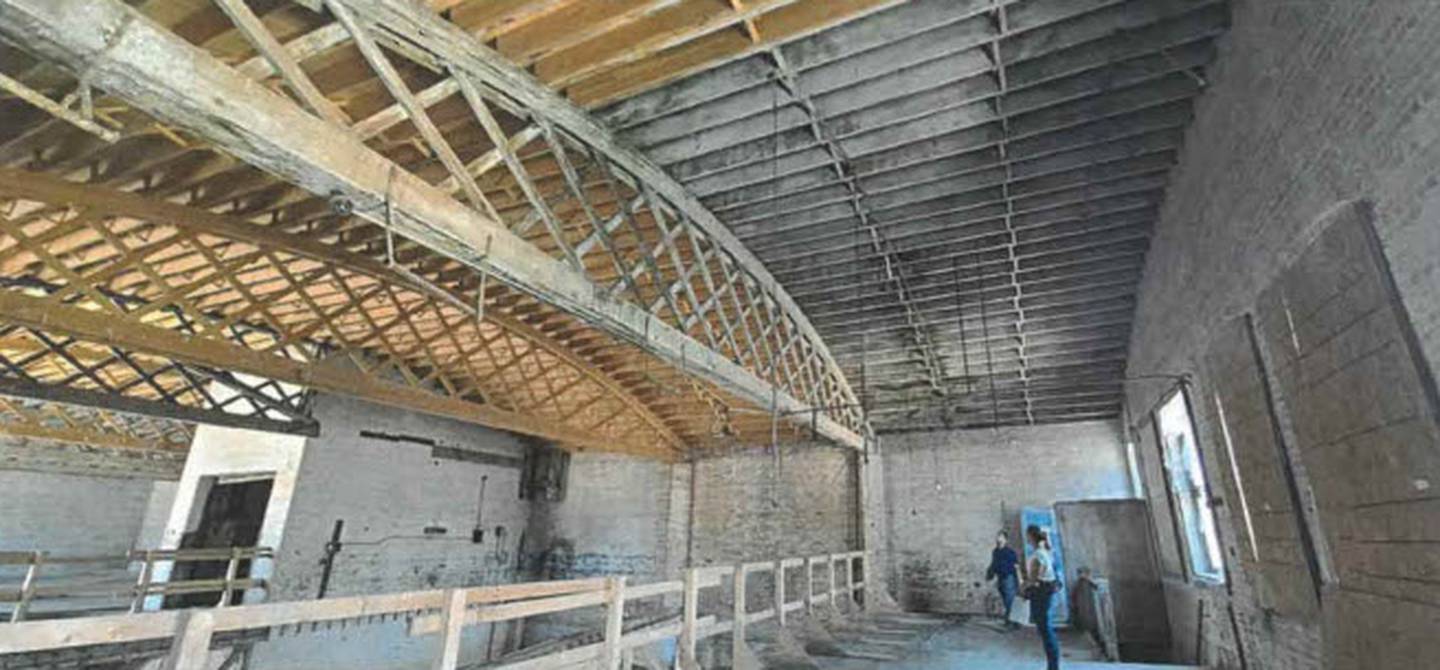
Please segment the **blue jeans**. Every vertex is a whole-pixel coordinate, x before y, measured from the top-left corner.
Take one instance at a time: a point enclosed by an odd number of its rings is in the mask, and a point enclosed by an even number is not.
[[[997,578],[997,586],[1000,597],[1001,597],[1004,610],[1004,618],[1008,621],[1011,614],[1013,605],[1018,589],[1018,581],[1016,575],[1011,575]]]
[[[1047,670],[1059,670],[1060,652],[1059,643],[1050,620],[1050,610],[1053,597],[1053,593],[1042,589],[1039,594],[1030,601],[1031,613],[1031,621],[1036,625],[1047,659]]]

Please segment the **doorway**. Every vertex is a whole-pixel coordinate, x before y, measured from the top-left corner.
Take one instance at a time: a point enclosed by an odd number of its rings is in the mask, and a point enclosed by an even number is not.
[[[180,543],[180,549],[254,547],[258,541],[274,482],[273,474],[238,477],[208,477],[201,481],[204,500],[198,524],[183,536]],[[177,563],[171,574],[170,581],[184,581],[225,578],[228,559]],[[165,600],[165,608],[204,607],[217,605],[222,593],[211,592],[170,595]],[[250,574],[251,560],[241,560],[237,566],[236,579],[246,579]],[[244,592],[238,589],[231,593],[230,603],[240,603]]]

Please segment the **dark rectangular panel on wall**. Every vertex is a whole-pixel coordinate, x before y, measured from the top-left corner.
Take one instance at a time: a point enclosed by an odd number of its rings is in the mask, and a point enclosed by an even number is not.
[[[1179,580],[1184,580],[1183,559],[1175,528],[1167,481],[1163,468],[1163,459],[1152,420],[1147,419],[1139,426],[1135,436],[1137,453],[1140,463],[1144,481],[1148,483],[1145,488],[1154,530],[1161,573],[1163,577]]]
[[[1331,212],[1324,230],[1263,294],[1255,312],[1266,348],[1274,358],[1275,371],[1301,459],[1314,490],[1323,537],[1316,539],[1328,552],[1339,580],[1323,601],[1327,648],[1335,667],[1412,668],[1416,660],[1440,658],[1440,526],[1434,521],[1440,514],[1440,433],[1437,429],[1435,384],[1396,292],[1371,221],[1371,209],[1363,203],[1350,203]]]
[[[1298,514],[1282,441],[1247,318],[1238,317],[1215,328],[1204,362],[1205,396],[1193,399],[1203,424],[1213,427],[1209,446],[1221,467],[1209,477],[1226,503],[1220,511],[1227,517],[1235,535],[1226,559],[1238,562],[1243,571],[1237,580],[1252,585],[1258,606],[1289,616],[1311,619],[1319,611],[1314,581],[1306,554],[1303,520]]]

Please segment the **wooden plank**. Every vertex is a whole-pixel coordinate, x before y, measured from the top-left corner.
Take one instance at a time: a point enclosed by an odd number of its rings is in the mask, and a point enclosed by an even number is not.
[[[458,666],[462,634],[467,606],[467,592],[463,589],[453,589],[447,593],[445,608],[442,610],[441,633],[439,644],[439,652],[432,665],[433,670],[454,670]]]
[[[29,606],[36,593],[36,583],[40,569],[45,559],[44,553],[36,551],[31,553],[30,559],[19,592],[19,596],[16,603],[11,612],[10,622],[14,623],[24,620]]]
[[[776,560],[773,572],[774,578],[773,592],[774,598],[774,605],[773,609],[776,614],[778,624],[783,627],[786,622],[786,610],[785,605],[786,597],[785,588],[786,584],[785,579],[785,563],[781,560]]]
[[[731,659],[739,659],[745,657],[745,633],[747,616],[746,609],[746,577],[747,573],[742,565],[737,565],[733,572],[733,602]]]
[[[178,629],[169,653],[161,666],[162,670],[206,670],[211,640],[214,632],[215,622],[211,610],[184,610],[178,620]]]
[[[439,609],[446,604],[445,592],[437,590],[361,596],[310,601],[298,601],[247,605],[214,611],[217,631],[233,631],[266,626],[283,626],[304,623],[318,623],[376,615]],[[432,617],[436,622],[435,631],[439,630],[437,617]]]
[[[604,635],[600,657],[602,667],[608,670],[620,670],[623,650],[622,644],[624,607],[625,603],[625,577],[610,577],[606,594]]]
[[[605,578],[588,578],[586,579],[551,581],[476,587],[466,589],[468,603],[473,604],[495,603],[551,596],[602,591],[606,588]]]
[[[101,125],[53,101],[39,92],[28,87],[19,81],[0,73],[0,88],[9,92],[52,115],[95,135],[108,142],[117,142],[120,138],[120,134],[114,130]]]
[[[465,620],[465,625],[469,625],[516,619],[604,604],[608,596],[606,592],[600,591],[559,596],[487,606],[468,611]],[[434,634],[441,630],[440,616],[426,615],[415,618],[410,624],[409,634],[413,636]]]
[[[805,583],[805,608],[807,613],[813,613],[815,600],[814,585],[814,557],[804,557]]]
[[[701,576],[700,569],[692,567],[686,570],[684,578],[684,591],[682,609],[682,627],[680,633],[678,656],[681,670],[698,670],[696,651],[698,639],[697,621],[699,604],[698,598]]]
[[[240,31],[280,75],[287,85],[310,109],[323,118],[342,127],[349,127],[350,119],[316,87],[309,77],[292,57],[286,47],[280,44],[259,18],[242,0],[214,0]]]
[[[636,586],[628,586],[626,592],[626,600],[630,601],[667,594],[683,590],[686,582],[680,580],[657,582]]]
[[[387,91],[405,110],[408,118],[453,177],[457,180],[468,200],[476,207],[481,208],[493,220],[501,220],[479,187],[473,176],[429,116],[424,106],[419,103],[389,59],[370,35],[367,28],[359,22],[344,3],[331,0],[326,0],[326,6],[347,29],[359,50]]]
[[[836,562],[839,557],[835,554],[830,554],[827,558],[829,582],[829,601],[833,607],[838,607],[838,603],[836,599],[837,591],[837,585]]]

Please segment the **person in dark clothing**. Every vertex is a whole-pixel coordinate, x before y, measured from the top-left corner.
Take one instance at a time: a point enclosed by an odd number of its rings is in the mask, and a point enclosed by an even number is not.
[[[1019,559],[1015,551],[1008,546],[1008,534],[1002,530],[997,536],[990,564],[986,572],[986,580],[995,579],[1004,609],[1004,620],[1007,626],[1015,629],[1019,625],[1010,621],[1011,611],[1018,588],[1017,566]]]

